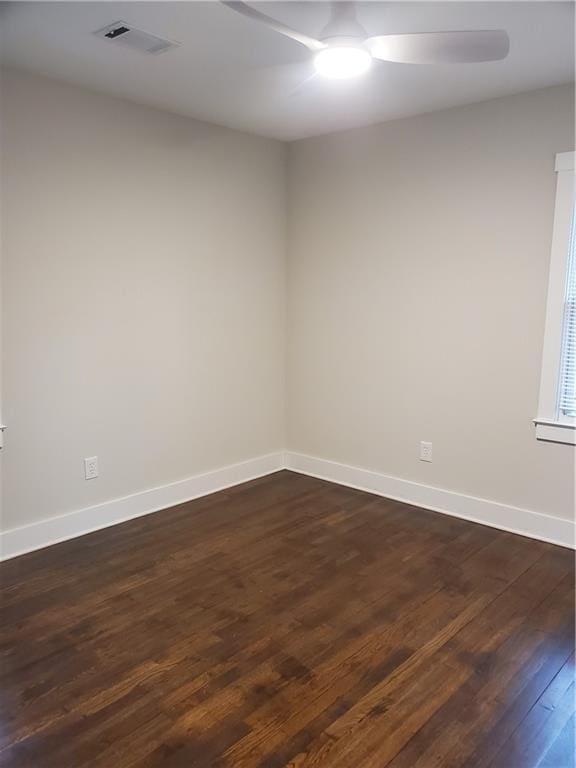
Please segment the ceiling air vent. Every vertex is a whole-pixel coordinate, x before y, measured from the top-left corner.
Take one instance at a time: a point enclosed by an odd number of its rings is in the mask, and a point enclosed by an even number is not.
[[[101,38],[134,50],[144,53],[155,54],[160,53],[180,45],[177,42],[161,38],[155,35],[133,27],[125,22],[119,21],[95,32],[94,34]]]

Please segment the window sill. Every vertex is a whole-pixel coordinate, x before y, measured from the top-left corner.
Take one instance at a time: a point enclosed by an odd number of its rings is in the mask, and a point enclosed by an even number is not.
[[[536,437],[538,440],[575,445],[576,445],[576,423],[555,422],[542,419],[535,419],[534,421],[536,428]]]

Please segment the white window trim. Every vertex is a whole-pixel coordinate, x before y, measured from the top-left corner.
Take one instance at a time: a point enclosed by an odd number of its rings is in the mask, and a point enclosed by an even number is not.
[[[534,420],[537,439],[576,445],[576,419],[560,416],[558,409],[558,395],[564,314],[564,306],[569,249],[570,229],[575,199],[574,169],[576,152],[564,152],[556,155],[555,169],[557,174],[556,195],[546,316],[538,415]]]

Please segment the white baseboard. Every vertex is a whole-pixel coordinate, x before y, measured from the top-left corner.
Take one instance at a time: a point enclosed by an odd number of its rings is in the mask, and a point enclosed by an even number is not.
[[[177,482],[140,492],[66,514],[0,533],[0,559],[5,560],[104,528],[183,503],[277,471],[283,468],[421,507],[522,535],[567,547],[575,548],[575,525],[572,521],[471,496],[389,476],[375,472],[301,454],[288,452],[270,454],[187,478]]]
[[[575,547],[575,521],[550,516],[537,512],[389,476],[375,472],[301,454],[287,452],[285,456],[285,465],[287,469],[417,506],[475,522],[510,532],[571,548]]]
[[[284,453],[276,453],[263,456],[184,479],[167,485],[157,487],[66,514],[0,533],[0,559],[4,560],[154,512],[278,471],[284,467]]]

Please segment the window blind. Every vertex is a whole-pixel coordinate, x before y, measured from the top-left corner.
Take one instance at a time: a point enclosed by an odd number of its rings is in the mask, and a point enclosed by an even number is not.
[[[576,256],[575,213],[573,215],[570,235],[564,313],[559,401],[559,410],[561,415],[575,417],[576,413]]]

